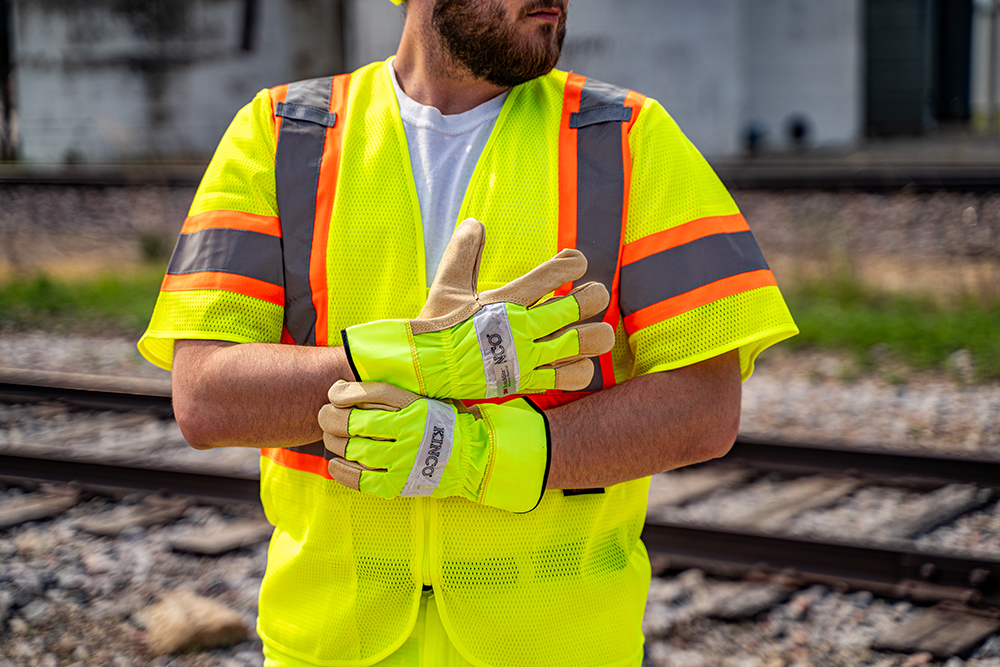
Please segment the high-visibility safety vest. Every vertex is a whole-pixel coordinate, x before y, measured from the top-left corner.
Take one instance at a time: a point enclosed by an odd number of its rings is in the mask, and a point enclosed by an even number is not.
[[[271,651],[314,665],[364,666],[385,658],[404,642],[413,626],[422,589],[433,586],[442,621],[457,649],[473,664],[496,666],[603,666],[636,664],[642,656],[641,621],[651,573],[641,536],[649,479],[582,491],[548,490],[532,513],[514,514],[456,498],[379,498],[344,488],[329,477],[321,442],[294,448],[261,450],[261,497],[274,529],[260,595],[258,630]],[[583,281],[602,280],[613,296],[602,318],[617,329],[615,349],[599,359],[592,390],[604,389],[638,375],[677,368],[738,348],[744,379],[759,351],[797,331],[749,228],[723,186],[659,104],[634,92],[556,71],[512,89],[472,176],[458,220],[474,216],[487,227],[479,289],[500,287],[568,246],[582,249],[590,263]],[[402,123],[386,63],[375,63],[348,75],[295,83],[262,92],[237,115],[216,152],[192,204],[140,350],[152,362],[170,368],[173,340],[191,338],[339,346],[341,329],[358,322],[416,316],[427,296],[420,212]],[[588,392],[550,393],[534,399],[545,408],[578,399]]]

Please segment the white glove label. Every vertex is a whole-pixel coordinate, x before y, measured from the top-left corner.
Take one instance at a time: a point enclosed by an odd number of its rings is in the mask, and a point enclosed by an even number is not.
[[[456,418],[454,409],[451,405],[431,399],[426,399],[428,410],[424,434],[411,471],[400,495],[408,497],[419,496],[429,496],[436,490],[443,472],[449,460],[453,444]]]
[[[501,397],[517,393],[520,377],[515,347],[506,308],[503,303],[493,303],[485,306],[473,316],[473,320],[482,354],[487,388],[485,398]]]

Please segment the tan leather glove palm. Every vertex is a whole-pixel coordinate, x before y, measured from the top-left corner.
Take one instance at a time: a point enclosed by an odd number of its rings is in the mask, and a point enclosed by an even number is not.
[[[608,352],[614,344],[614,330],[606,323],[575,324],[601,312],[610,303],[606,287],[593,281],[573,290],[570,294],[535,305],[544,296],[564,284],[585,275],[587,259],[577,250],[564,250],[529,273],[500,288],[477,294],[478,275],[486,233],[482,223],[470,218],[458,226],[443,257],[426,305],[415,320],[381,320],[350,327],[342,331],[346,352],[358,380],[388,382],[423,396],[435,398],[490,398],[522,393],[539,393],[550,389],[581,390],[589,384],[594,372],[590,357]]]

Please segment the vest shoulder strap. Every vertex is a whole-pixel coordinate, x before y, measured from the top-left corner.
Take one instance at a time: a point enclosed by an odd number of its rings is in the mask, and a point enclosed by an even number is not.
[[[628,134],[637,119],[645,98],[633,91],[569,73],[564,95],[563,124],[560,129],[560,217],[559,248],[576,247],[588,258],[588,272],[573,286],[593,281],[604,283],[611,296],[609,307],[602,313],[594,317],[592,321],[604,321],[617,328],[620,317],[619,294],[620,258],[624,227],[627,219],[631,161]],[[586,391],[594,391],[615,385],[613,360],[610,352],[597,359],[594,378]]]
[[[302,345],[327,345],[327,287],[325,248],[333,206],[350,74],[306,80],[289,84],[282,100],[276,101],[274,113],[279,120],[275,166],[276,192],[283,242],[283,265],[285,292],[285,330],[282,341]]]

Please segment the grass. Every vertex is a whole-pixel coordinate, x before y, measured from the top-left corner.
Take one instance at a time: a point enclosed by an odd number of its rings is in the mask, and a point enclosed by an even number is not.
[[[948,369],[949,360],[958,350],[967,350],[971,355],[978,378],[984,380],[1000,379],[1000,302],[984,304],[970,298],[961,298],[945,305],[928,298],[879,293],[863,286],[849,276],[844,275],[804,284],[786,293],[790,309],[802,332],[784,344],[799,348],[817,348],[827,350],[846,350],[853,353],[861,366],[871,369],[889,359],[915,369]]]
[[[26,277],[16,277],[0,282],[0,330],[43,330],[63,333],[114,334],[138,336],[145,328],[157,296],[164,269],[162,266],[148,266],[115,273],[107,273],[87,279],[56,279],[43,274]]]

